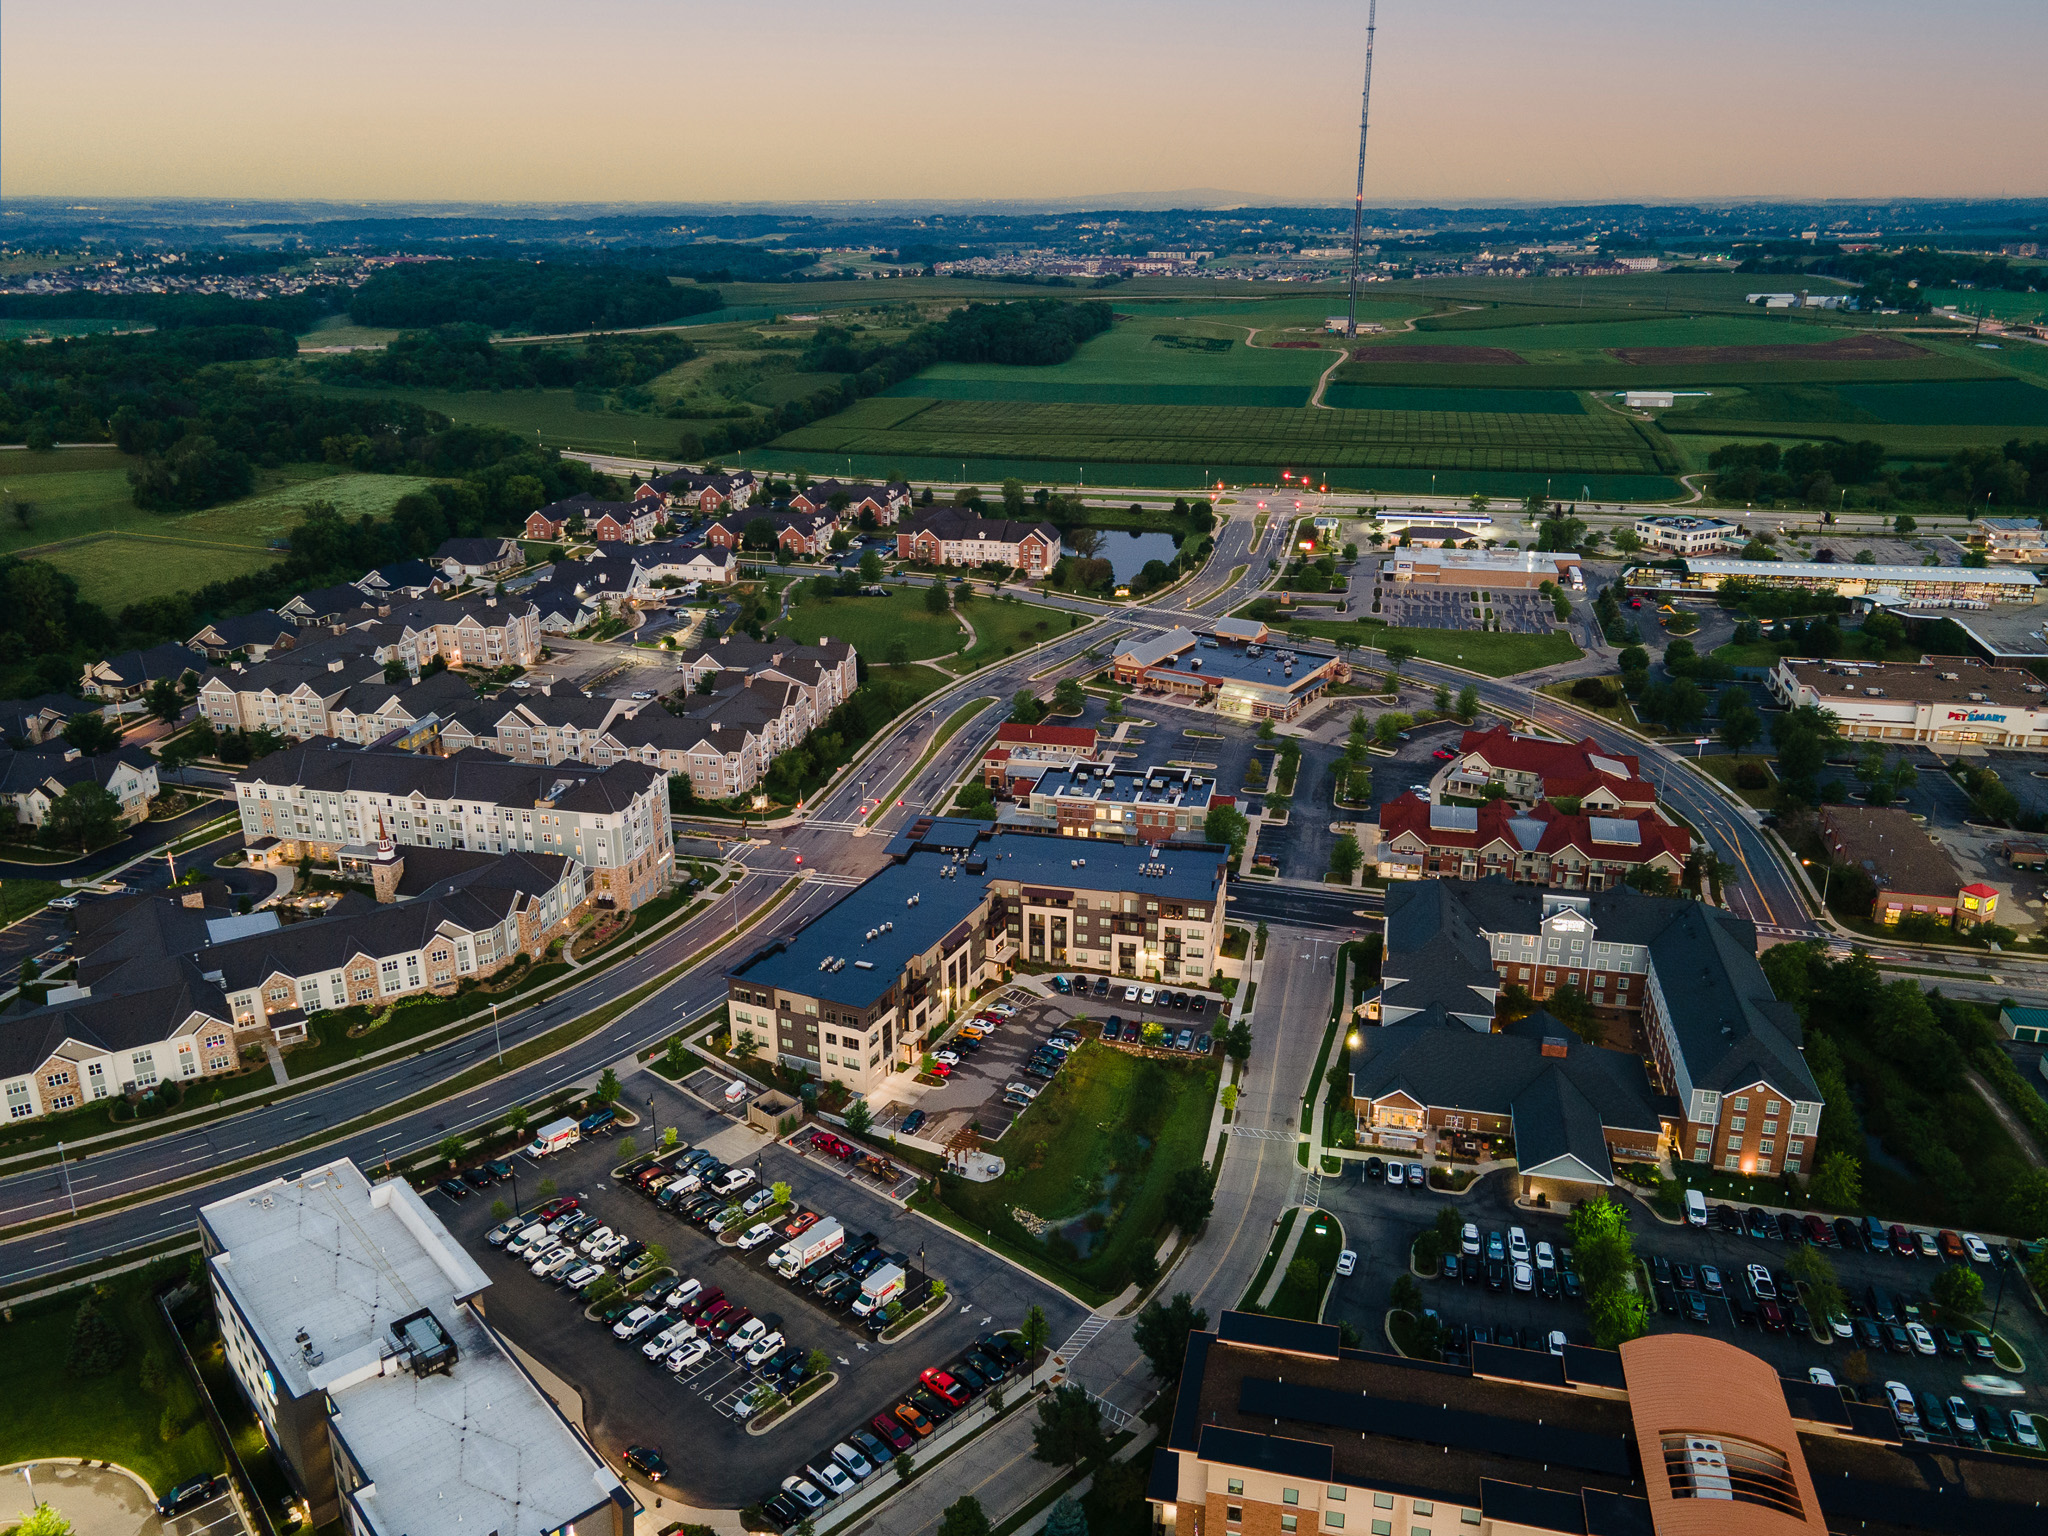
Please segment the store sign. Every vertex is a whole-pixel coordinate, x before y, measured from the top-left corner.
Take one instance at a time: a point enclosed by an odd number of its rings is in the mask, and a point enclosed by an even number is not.
[[[2005,723],[2007,716],[2005,712],[1952,709],[1947,712],[1947,719],[1951,722],[1974,723]]]

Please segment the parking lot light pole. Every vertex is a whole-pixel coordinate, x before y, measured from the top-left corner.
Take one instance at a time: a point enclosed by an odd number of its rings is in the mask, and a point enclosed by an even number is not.
[[[652,1126],[652,1149],[658,1152],[660,1144],[660,1132],[654,1094],[650,1092],[647,1099],[650,1119]]]

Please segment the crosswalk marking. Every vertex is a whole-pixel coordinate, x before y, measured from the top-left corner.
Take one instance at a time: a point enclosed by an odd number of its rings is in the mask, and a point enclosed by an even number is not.
[[[1069,1338],[1055,1353],[1069,1362],[1109,1325],[1110,1319],[1097,1314],[1091,1313]]]
[[[1297,1142],[1300,1138],[1300,1132],[1292,1130],[1274,1130],[1234,1124],[1227,1129],[1232,1136],[1241,1138],[1285,1142]]]

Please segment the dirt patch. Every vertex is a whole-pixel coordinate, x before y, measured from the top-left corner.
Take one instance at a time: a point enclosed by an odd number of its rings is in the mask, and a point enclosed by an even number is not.
[[[1524,365],[1526,360],[1511,349],[1495,347],[1417,344],[1384,346],[1355,349],[1352,355],[1354,361],[1366,363],[1476,365]]]
[[[1319,342],[1303,341],[1281,341],[1268,344],[1270,349],[1298,349],[1321,350],[1324,344]]]
[[[1610,355],[1624,362],[1648,366],[1669,367],[1780,362],[1823,362],[1892,361],[1925,356],[1924,349],[1883,333],[1860,333],[1816,344],[1761,344],[1608,349]]]

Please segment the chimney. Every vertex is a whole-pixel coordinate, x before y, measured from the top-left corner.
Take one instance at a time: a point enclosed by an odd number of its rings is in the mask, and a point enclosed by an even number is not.
[[[1545,1036],[1541,1045],[1541,1056],[1563,1059],[1568,1055],[1568,1042],[1563,1036]]]

